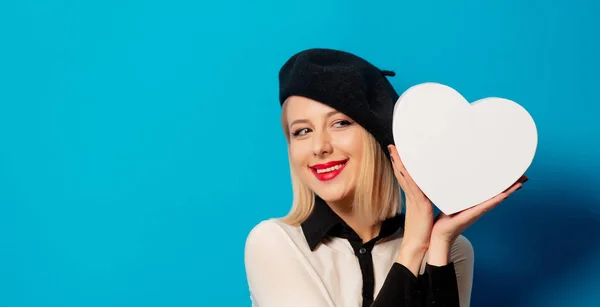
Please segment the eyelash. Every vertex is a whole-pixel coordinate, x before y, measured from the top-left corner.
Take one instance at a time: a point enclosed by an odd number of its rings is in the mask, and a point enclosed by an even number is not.
[[[296,130],[291,134],[295,137],[299,136],[301,131],[306,130],[308,130],[308,128],[301,128]],[[344,123],[346,127],[347,126],[348,126],[352,124],[353,123],[347,120],[341,120],[333,124],[336,125],[334,124]]]

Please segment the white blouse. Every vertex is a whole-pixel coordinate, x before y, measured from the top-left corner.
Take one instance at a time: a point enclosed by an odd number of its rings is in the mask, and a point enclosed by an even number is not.
[[[352,247],[346,239],[333,237],[323,243],[312,252],[309,248],[301,227],[291,226],[282,222],[278,219],[270,219],[261,222],[252,229],[247,238],[245,248],[245,265],[252,306],[259,307],[330,307],[334,306],[351,307],[361,307],[362,278],[359,264]],[[457,239],[451,249],[450,262],[454,262],[461,307],[470,307],[474,265],[474,253],[472,245],[467,238],[461,235]],[[394,263],[403,237],[403,227],[379,244],[374,245],[372,253],[375,278],[375,298],[379,292],[391,267]],[[419,271],[422,275],[428,258],[426,253]]]

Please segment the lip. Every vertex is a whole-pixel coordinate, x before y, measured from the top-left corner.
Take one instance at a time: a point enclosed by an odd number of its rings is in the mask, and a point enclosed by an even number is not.
[[[320,164],[316,164],[312,166],[311,167],[311,168],[316,169],[324,169],[340,164],[347,162],[350,159],[343,159],[345,160],[331,161],[326,163]]]
[[[332,161],[327,163],[314,165],[310,167],[310,168],[312,172],[318,180],[322,181],[326,181],[331,180],[339,175],[343,170],[346,166],[349,159],[345,159],[345,160],[336,161]],[[325,173],[318,173],[317,170],[321,169],[325,169],[340,164],[344,164],[342,167],[336,170]]]

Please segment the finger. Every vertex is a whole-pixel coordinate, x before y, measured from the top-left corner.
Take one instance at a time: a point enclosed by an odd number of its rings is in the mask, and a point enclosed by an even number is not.
[[[414,199],[415,193],[413,186],[411,186],[408,173],[404,167],[403,163],[402,163],[397,151],[393,145],[389,146],[390,153],[396,173],[397,177],[404,192],[408,200],[409,199]]]
[[[463,223],[471,223],[478,219],[483,215],[496,207],[510,195],[522,187],[523,182],[527,181],[527,176],[523,176],[520,180],[516,182],[504,191],[478,205],[471,207],[453,215],[453,217]]]
[[[524,183],[527,181],[528,181],[528,176],[524,175],[522,175],[517,182]]]
[[[489,199],[484,202],[477,205],[469,208],[457,213],[452,217],[460,222],[458,223],[470,225],[477,220],[486,213],[490,211],[503,201],[507,197],[501,193]]]
[[[393,163],[395,167],[400,173],[402,176],[403,177],[404,177],[406,172],[403,164],[402,163],[400,158],[394,145],[389,145],[388,148]]]
[[[410,178],[410,176],[405,168],[399,155],[394,145],[390,145],[390,152],[395,163],[399,171],[404,178],[404,179],[408,184],[408,178]]]
[[[519,181],[518,181],[514,183],[509,187],[502,192],[503,193],[507,193],[507,195],[517,190],[522,187],[523,183]]]
[[[503,192],[482,203],[474,207],[480,207],[478,213],[481,215],[485,214],[498,205],[503,201],[511,194],[522,187],[522,183],[518,182],[517,182],[513,184],[513,185]]]
[[[523,184],[524,183],[518,182],[514,184],[505,191],[502,193],[506,194],[506,197],[510,196],[509,195],[522,188]]]
[[[528,177],[526,175],[522,175],[516,182],[504,191],[502,192],[506,192],[508,191],[516,185],[519,184],[521,184],[521,187],[527,180],[528,182]]]
[[[406,192],[404,193],[408,193],[410,192],[408,188],[408,186],[406,182],[405,176],[399,165],[399,157],[398,157],[396,152],[392,149],[393,145],[388,146],[388,148],[390,152],[390,156],[392,163],[393,169],[396,176],[402,189]]]
[[[418,186],[414,181],[404,166],[400,157],[394,145],[390,145],[391,148],[390,151],[395,160],[396,160],[397,166],[399,170],[403,176],[406,183],[407,188],[409,189],[413,196],[424,197],[426,197]]]

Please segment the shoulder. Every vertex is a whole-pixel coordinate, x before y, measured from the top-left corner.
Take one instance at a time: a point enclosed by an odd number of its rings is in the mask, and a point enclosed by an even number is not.
[[[301,239],[302,232],[300,227],[289,225],[276,218],[271,218],[260,222],[252,228],[247,236],[245,248],[247,252],[256,249],[262,250],[267,249],[271,250],[284,248],[290,245],[295,245],[295,242]]]
[[[305,265],[308,245],[304,239],[301,228],[289,225],[278,219],[273,218],[266,220],[260,222],[252,228],[247,236],[244,251],[244,258],[247,269],[250,273],[262,270],[272,270],[276,268],[281,269],[286,268],[291,270],[294,267]]]

